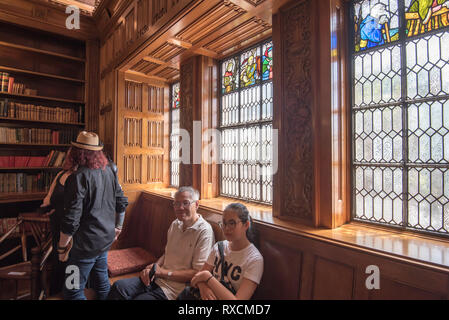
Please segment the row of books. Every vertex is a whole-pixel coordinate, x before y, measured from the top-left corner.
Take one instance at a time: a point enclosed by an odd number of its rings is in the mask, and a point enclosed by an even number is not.
[[[0,117],[6,117],[18,119],[31,120],[43,120],[47,121],[68,122],[82,122],[79,112],[73,109],[67,108],[55,107],[51,107],[29,104],[24,104],[3,99],[4,100],[0,100]]]
[[[11,76],[10,75],[9,73],[5,72],[0,72],[0,90],[1,92],[5,92],[13,94],[37,95],[37,90],[33,89],[27,88],[25,84],[15,82],[15,78]]]
[[[31,128],[14,128],[0,127],[0,143],[24,143],[47,144],[68,144],[72,141],[75,141],[78,133],[78,129],[54,130],[49,129]]]
[[[28,192],[44,192],[48,191],[49,187],[57,173],[53,172],[42,172],[38,174],[16,173],[0,173],[0,193]]]
[[[46,156],[0,156],[0,168],[21,168],[30,167],[28,168],[37,167],[58,167],[62,166],[66,156],[66,152],[53,150]]]

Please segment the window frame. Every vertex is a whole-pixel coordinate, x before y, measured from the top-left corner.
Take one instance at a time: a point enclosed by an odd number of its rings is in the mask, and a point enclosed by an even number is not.
[[[260,55],[263,55],[262,49],[265,44],[271,42],[273,47],[273,39],[271,35],[270,36],[240,50],[222,58],[218,62],[218,113],[217,117],[218,121],[217,129],[222,133],[225,129],[233,129],[257,127],[260,129],[260,136],[263,125],[270,124],[273,128],[274,118],[274,99],[273,95],[274,87],[274,76],[270,79],[266,80],[262,80],[262,75],[260,75],[260,82],[243,88],[241,86],[240,79],[241,55],[246,52],[255,48],[260,48]],[[222,98],[224,95],[222,91],[223,63],[231,58],[233,59],[237,58],[239,64],[237,69],[238,71],[238,79],[239,87],[233,92],[238,94],[238,116],[239,122],[236,124],[226,126],[222,126],[222,106],[223,108]],[[241,123],[240,120],[241,100],[240,91],[256,87],[260,87],[260,118],[261,120],[257,121]],[[221,160],[218,166],[218,196],[260,205],[273,206],[274,191],[273,174],[271,178],[271,203],[240,197],[236,197],[226,194],[222,194],[222,169],[223,161]],[[262,96],[263,95],[262,88],[263,84],[272,82],[272,110],[271,119],[267,120],[262,120]],[[241,193],[241,188],[240,167],[238,167],[238,184],[239,196]],[[239,141],[237,145],[237,152],[240,156],[240,137],[238,137]],[[260,184],[260,194],[262,199],[263,182],[261,179]],[[273,164],[273,154],[272,151],[270,163]],[[260,160],[257,161],[259,166],[264,163]],[[220,143],[220,155],[222,149]],[[260,146],[260,154],[262,153],[262,149]],[[259,176],[262,176],[262,169],[261,171]]]
[[[449,231],[445,233],[437,231],[428,230],[424,228],[433,228],[430,220],[428,226],[421,229],[409,225],[409,200],[414,196],[410,193],[409,178],[410,169],[416,168],[420,170],[436,168],[449,168],[449,163],[438,163],[434,165],[430,160],[415,162],[409,161],[410,154],[408,145],[410,132],[408,125],[408,110],[410,106],[437,101],[449,101],[449,94],[445,94],[442,89],[436,95],[430,93],[430,79],[428,83],[429,91],[425,97],[420,97],[416,95],[412,98],[407,97],[407,81],[409,68],[407,64],[407,44],[411,42],[445,32],[449,34],[449,25],[440,28],[415,35],[407,36],[405,32],[407,23],[405,16],[407,10],[405,0],[398,0],[399,39],[393,42],[387,43],[355,52],[354,4],[361,3],[366,0],[349,0],[346,12],[348,37],[346,58],[349,78],[348,84],[349,104],[348,113],[350,145],[348,147],[350,154],[349,171],[350,188],[349,192],[350,200],[350,221],[376,227],[399,230],[412,233],[433,236],[441,238],[449,238]],[[363,105],[361,109],[375,110],[385,108],[401,107],[401,131],[402,135],[401,160],[391,167],[401,170],[402,174],[401,184],[402,188],[401,196],[402,218],[401,222],[397,224],[390,224],[378,221],[370,221],[356,218],[356,169],[359,165],[355,164],[356,149],[355,138],[355,114],[354,110],[355,100],[355,58],[360,55],[368,54],[394,47],[399,45],[400,51],[400,67],[401,95],[397,101],[375,103]],[[373,166],[369,160],[365,163],[361,163],[361,167],[386,168],[390,167],[390,162],[375,162]],[[428,195],[422,195],[423,200],[417,201],[418,205],[433,193],[430,191]],[[443,191],[444,197],[444,171],[442,171]],[[430,47],[427,52],[427,59],[425,65],[429,59]],[[443,215],[440,219],[444,219],[444,207],[441,211]],[[441,88],[443,79],[441,74],[440,83]],[[418,210],[418,219],[422,216]],[[420,130],[419,126],[413,132]],[[416,62],[412,67],[420,64]],[[374,220],[374,208],[372,217]],[[445,228],[443,222],[441,228]],[[442,49],[440,45],[440,54]]]
[[[173,124],[173,111],[176,109],[173,109],[173,89],[174,85],[178,84],[179,86],[179,90],[181,90],[180,83],[179,79],[178,81],[169,84],[169,116],[169,184],[168,182],[169,187],[178,188],[181,186],[173,184],[172,177],[172,151],[173,145],[171,137],[172,136]],[[177,110],[180,110],[180,106],[179,106]],[[179,171],[178,173],[178,180],[179,178]]]

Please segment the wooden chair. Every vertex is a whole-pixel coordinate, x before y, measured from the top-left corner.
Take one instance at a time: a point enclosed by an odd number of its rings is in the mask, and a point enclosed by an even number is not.
[[[48,291],[49,285],[49,280],[47,277],[49,267],[47,263],[47,259],[52,251],[52,238],[49,226],[49,217],[34,213],[23,213],[19,215],[17,223],[6,232],[0,239],[0,244],[10,236],[14,236],[18,226],[20,230],[20,244],[4,254],[0,256],[0,260],[4,259],[21,248],[22,250],[23,262],[18,263],[0,268],[0,281],[7,281],[15,284],[13,299],[22,299],[26,298],[37,299],[42,299]],[[28,261],[27,252],[27,235],[31,233],[37,245],[31,249],[31,261]],[[30,289],[23,294],[19,292],[19,281],[30,283]]]

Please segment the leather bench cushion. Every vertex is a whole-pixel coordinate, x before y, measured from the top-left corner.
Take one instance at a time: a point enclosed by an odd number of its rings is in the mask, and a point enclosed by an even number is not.
[[[110,277],[114,277],[119,275],[141,271],[144,267],[158,260],[150,253],[144,249],[140,247],[133,247],[131,248],[113,250],[108,251],[108,272]]]

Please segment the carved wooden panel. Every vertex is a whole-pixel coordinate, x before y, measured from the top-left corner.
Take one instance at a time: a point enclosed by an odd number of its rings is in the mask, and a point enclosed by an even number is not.
[[[137,183],[142,183],[142,162],[143,156],[141,155],[124,155],[124,183],[130,184]]]
[[[193,137],[193,107],[194,92],[193,94],[194,86],[194,59],[192,58],[182,65],[181,66],[181,71],[180,92],[182,92],[181,96],[180,111],[180,128],[185,130],[189,133],[189,137]],[[180,163],[180,186],[187,185],[193,185],[193,170],[191,164]],[[193,146],[192,145],[192,139],[190,139],[190,154],[192,159]]]
[[[130,118],[124,118],[124,144],[125,146],[134,147],[142,147],[142,119]]]
[[[163,155],[148,155],[147,158],[147,183],[156,182],[163,182]]]
[[[279,169],[275,181],[274,188],[278,193],[273,202],[276,207],[276,215],[298,218],[313,223],[314,215],[314,166],[313,147],[314,139],[313,135],[312,116],[314,104],[312,93],[311,67],[312,63],[312,20],[310,15],[311,5],[311,0],[293,2],[294,5],[281,9],[279,15],[279,40],[274,36],[274,59],[279,71],[275,73],[275,93],[278,97],[277,104],[283,107],[275,111],[274,129],[281,122],[282,128],[279,134],[280,147],[279,154]]]
[[[436,292],[429,291],[419,288],[411,286],[400,281],[398,281],[380,276],[380,282],[381,290],[370,290],[368,295],[368,299],[373,300],[399,300],[407,299],[414,300],[430,300],[445,299],[446,297]]]
[[[114,49],[113,47],[114,53],[113,52],[115,58],[116,57],[120,55],[123,52],[125,40],[124,38],[125,34],[125,24],[122,22],[121,22],[114,32]]]
[[[125,37],[126,43],[127,45],[131,45],[132,43],[135,39],[135,29],[134,25],[135,19],[134,9],[132,9],[128,14],[125,19],[126,33],[126,39]]]
[[[155,121],[149,120],[148,123],[148,133],[147,131],[148,137],[148,147],[163,148],[163,143],[164,137],[163,133],[164,131],[164,121]]]
[[[313,278],[313,299],[323,299],[327,300],[332,299],[344,299],[348,300],[353,298],[354,269],[350,266],[333,261],[317,257],[315,263]]]
[[[148,86],[148,111],[154,113],[163,114],[164,112],[164,102],[168,93],[169,92],[162,87]]]
[[[261,284],[257,291],[257,299],[273,299],[273,295],[272,293],[275,287],[276,294],[274,299],[293,299],[299,296],[299,290],[301,270],[302,260],[302,252],[282,245],[276,242],[259,237],[260,241],[259,250],[263,252],[264,262],[264,273],[261,282]],[[270,272],[270,270],[276,270],[276,272]]]
[[[152,19],[152,23],[154,24],[164,16],[167,12],[167,10],[168,0],[153,0],[152,3],[153,8],[152,13],[153,11]]]
[[[150,1],[148,0],[139,0],[137,3],[137,28],[138,36],[140,36],[148,30],[149,26],[149,11]]]
[[[126,81],[125,83],[126,87],[125,92],[125,108],[130,110],[137,111],[142,111],[142,99],[143,87],[142,83],[139,83],[130,81]]]

